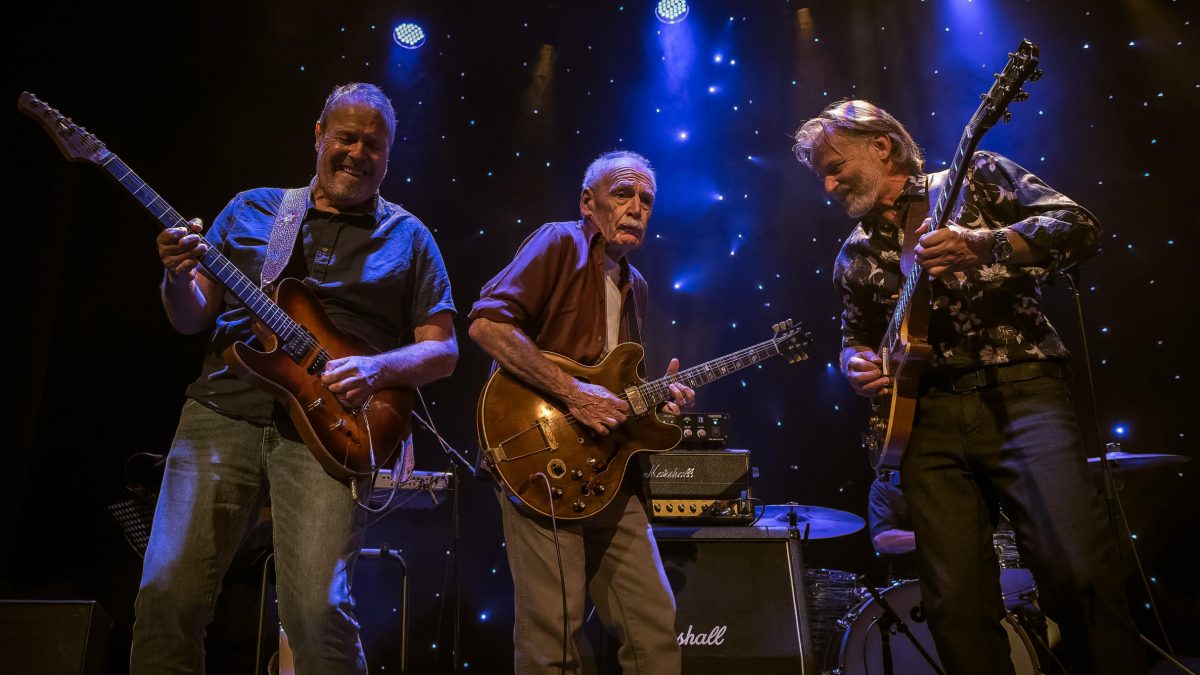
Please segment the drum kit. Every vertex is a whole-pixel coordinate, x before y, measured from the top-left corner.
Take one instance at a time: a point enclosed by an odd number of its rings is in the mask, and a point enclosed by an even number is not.
[[[806,569],[805,576],[811,642],[827,675],[925,674],[943,672],[923,609],[918,579],[900,579],[881,589],[864,584],[863,577],[852,572],[828,569]],[[1000,583],[1006,614],[1001,623],[1009,639],[1012,662],[1017,675],[1033,675],[1043,672],[1039,654],[1047,656],[1060,639],[1057,627],[1037,606],[1037,588],[1031,572],[1023,565],[1012,526],[1002,517],[993,535],[993,544],[1000,569]],[[792,503],[766,506],[755,523],[794,528],[802,540],[835,538],[859,532],[866,524],[863,519],[851,513],[830,508]],[[1113,470],[1130,471],[1182,464],[1190,458],[1168,454],[1131,454],[1118,450],[1106,453]],[[1098,472],[1101,459],[1089,457],[1089,466]]]

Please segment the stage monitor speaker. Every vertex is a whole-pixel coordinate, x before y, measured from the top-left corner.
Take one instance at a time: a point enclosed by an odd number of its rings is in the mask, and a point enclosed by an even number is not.
[[[11,600],[0,600],[0,671],[28,675],[92,675],[106,672],[109,638],[112,627],[111,620],[95,601]]]
[[[817,673],[820,667],[810,647],[803,565],[798,541],[786,528],[738,526],[712,527],[685,527],[654,525],[655,536],[677,606],[676,629],[682,651],[684,675],[723,674],[752,671],[755,675]]]

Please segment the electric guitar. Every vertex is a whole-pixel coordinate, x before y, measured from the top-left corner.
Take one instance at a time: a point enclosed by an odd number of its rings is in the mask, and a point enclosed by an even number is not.
[[[898,469],[912,432],[921,378],[932,357],[932,348],[927,341],[931,296],[927,276],[914,257],[915,242],[906,241],[901,256],[901,268],[905,279],[880,347],[876,352],[882,360],[882,373],[893,380],[891,394],[871,400],[868,427],[862,437],[874,469]],[[984,134],[1000,120],[1007,123],[1011,117],[1008,104],[1026,100],[1030,95],[1021,88],[1026,81],[1036,81],[1043,73],[1037,69],[1039,48],[1026,38],[1010,56],[1005,67],[986,94],[981,95],[982,101],[965,128],[938,199],[931,212],[931,232],[945,225],[962,188],[967,166]]]
[[[339,358],[379,353],[365,342],[334,327],[314,294],[297,279],[282,279],[270,298],[211,244],[199,263],[205,272],[239,299],[254,317],[253,332],[265,348],[261,351],[239,341],[222,355],[235,372],[282,403],[307,446],[328,474],[342,481],[365,476],[391,461],[409,434],[414,392],[401,387],[377,390],[360,408],[345,408],[319,379],[328,361]],[[28,92],[20,93],[17,108],[38,122],[68,160],[87,162],[101,167],[165,228],[188,227],[184,219],[97,138]],[[401,481],[412,471],[411,457],[403,457]]]
[[[586,366],[557,353],[543,352],[547,359],[571,376],[604,387],[629,404],[626,422],[602,436],[576,421],[561,402],[498,368],[487,381],[478,402],[477,431],[484,462],[497,478],[530,509],[547,516],[570,521],[586,519],[606,507],[619,490],[629,461],[636,453],[666,451],[677,445],[683,436],[680,427],[659,420],[656,407],[672,398],[668,385],[678,382],[694,389],[779,354],[792,363],[807,359],[811,337],[803,327],[788,320],[773,326],[774,336],[764,342],[650,382],[644,381],[637,373],[645,352],[637,343],[622,343],[594,366]]]

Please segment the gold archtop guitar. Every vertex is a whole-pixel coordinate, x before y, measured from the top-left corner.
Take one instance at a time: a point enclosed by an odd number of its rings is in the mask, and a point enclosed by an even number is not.
[[[914,257],[915,242],[906,240],[901,255],[901,269],[905,279],[880,346],[876,352],[881,357],[883,374],[893,380],[890,394],[871,400],[868,427],[862,437],[873,469],[898,469],[912,433],[921,379],[932,358],[932,348],[927,341],[931,295],[927,276]],[[1002,119],[1007,123],[1011,115],[1007,108],[1012,101],[1024,101],[1030,95],[1021,88],[1026,81],[1036,81],[1043,73],[1037,69],[1039,50],[1035,44],[1026,39],[1009,56],[1007,64],[987,93],[981,95],[982,102],[967,124],[947,173],[945,185],[930,213],[931,232],[945,225],[962,188],[967,166],[984,134]]]
[[[567,521],[590,518],[608,505],[620,488],[629,460],[639,452],[663,452],[676,446],[682,438],[681,428],[658,419],[658,406],[672,398],[669,386],[677,381],[694,389],[780,354],[791,363],[809,358],[805,351],[812,340],[803,327],[788,320],[773,326],[774,337],[761,343],[650,382],[643,381],[637,371],[645,353],[637,343],[620,344],[595,366],[587,366],[553,352],[542,352],[555,365],[574,378],[604,387],[629,404],[626,422],[602,436],[575,420],[557,399],[497,368],[481,392],[477,414],[477,430],[483,461],[507,489],[533,511]]]
[[[385,388],[374,393],[362,407],[345,408],[319,379],[326,363],[333,359],[379,352],[367,343],[336,328],[313,293],[297,279],[282,279],[270,298],[211,244],[200,262],[204,272],[227,288],[254,316],[253,330],[265,349],[259,350],[239,341],[226,350],[223,357],[240,376],[276,398],[284,406],[310,451],[328,474],[340,480],[363,477],[388,464],[402,448],[409,431],[414,392],[404,388]],[[26,91],[18,97],[18,109],[38,121],[67,159],[99,165],[165,228],[188,227],[184,219],[97,138]],[[402,481],[412,470],[411,457],[401,457]]]

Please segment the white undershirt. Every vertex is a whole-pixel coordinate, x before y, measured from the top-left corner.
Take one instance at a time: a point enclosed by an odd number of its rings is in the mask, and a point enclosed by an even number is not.
[[[619,344],[619,328],[621,316],[622,297],[618,284],[620,277],[620,265],[606,256],[605,261],[606,315],[607,325],[606,354]]]

